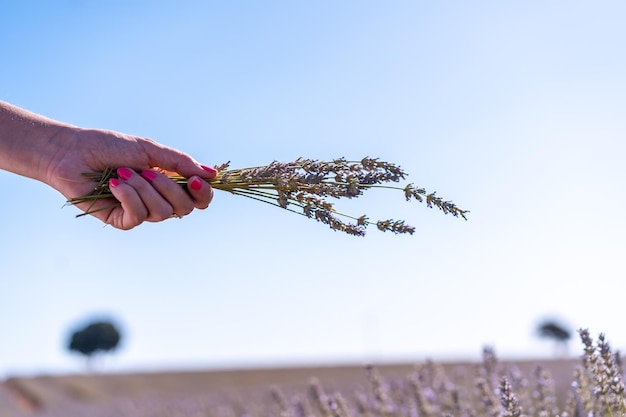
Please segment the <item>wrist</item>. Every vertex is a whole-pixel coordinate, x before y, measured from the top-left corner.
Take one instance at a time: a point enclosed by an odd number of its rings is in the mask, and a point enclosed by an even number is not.
[[[63,148],[69,146],[63,138],[72,138],[75,127],[46,118],[0,101],[0,168],[13,173],[46,182],[49,168],[55,155],[63,152]]]

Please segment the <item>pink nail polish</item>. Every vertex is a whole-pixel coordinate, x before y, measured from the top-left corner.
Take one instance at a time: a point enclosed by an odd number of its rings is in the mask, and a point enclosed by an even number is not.
[[[188,183],[190,187],[190,188],[197,191],[202,189],[203,185],[203,181],[198,178],[194,178]]]
[[[127,168],[121,167],[117,169],[117,173],[120,178],[124,180],[128,180],[133,174],[131,170]]]
[[[150,182],[154,181],[157,177],[158,174],[155,172],[151,170],[144,170],[143,172],[142,170],[141,176]]]
[[[110,178],[109,181],[109,186],[111,187],[115,187],[119,186],[121,182],[116,178]]]
[[[201,165],[201,168],[208,172],[208,173],[212,175],[212,179],[213,177],[214,179],[217,174],[217,170],[211,167],[203,165]]]

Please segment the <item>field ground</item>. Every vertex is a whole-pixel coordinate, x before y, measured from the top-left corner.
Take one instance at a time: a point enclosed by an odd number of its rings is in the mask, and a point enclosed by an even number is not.
[[[347,366],[234,370],[120,374],[94,374],[28,377],[13,377],[0,382],[0,416],[7,417],[37,415],[39,411],[59,409],[70,404],[99,405],[117,401],[151,398],[164,399],[175,396],[193,396],[210,395],[242,398],[268,395],[273,386],[288,391],[306,390],[312,377],[316,378],[328,389],[342,389],[359,386],[367,386],[365,366]],[[574,367],[581,361],[577,359],[557,360],[505,362],[500,363],[506,370],[516,366],[526,377],[531,378],[538,364],[549,370],[554,378],[556,394],[568,391],[573,378]],[[466,375],[469,384],[475,363],[436,363],[445,373],[458,381],[459,376]],[[384,378],[405,377],[414,369],[417,364],[388,364],[375,366]]]

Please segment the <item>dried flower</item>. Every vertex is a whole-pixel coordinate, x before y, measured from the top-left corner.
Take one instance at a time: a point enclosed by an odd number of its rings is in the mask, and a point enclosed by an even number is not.
[[[584,346],[583,367],[577,373],[576,385],[579,391],[585,389],[590,392],[583,396],[585,411],[589,414],[599,414],[605,411],[610,416],[618,415],[622,416],[626,415],[626,400],[622,373],[615,360],[615,356],[604,336],[601,332],[595,345],[587,329],[579,329],[579,334]]]
[[[370,222],[366,215],[355,217],[337,211],[328,199],[350,199],[359,197],[368,189],[383,188],[403,191],[407,201],[414,199],[420,202],[425,201],[428,208],[436,207],[445,213],[466,219],[468,211],[460,209],[451,202],[442,200],[433,193],[428,193],[423,189],[410,184],[404,187],[400,187],[386,184],[403,180],[407,175],[398,165],[367,157],[359,161],[351,161],[341,158],[330,161],[320,161],[300,158],[288,163],[275,161],[265,166],[237,169],[229,169],[229,162],[215,167],[218,171],[217,177],[207,181],[214,189],[226,191],[267,203],[316,220],[329,226],[332,230],[344,232],[356,236],[363,236]],[[99,199],[114,199],[109,187],[109,179],[116,178],[116,171],[112,168],[99,173],[84,173],[85,179],[97,183],[92,191],[86,195],[70,199],[67,203],[75,205],[88,202],[92,203],[80,216],[107,208],[92,209],[94,202]],[[407,224],[402,220],[383,220],[375,222],[380,231],[390,231],[396,234],[414,233],[415,228]],[[187,185],[187,179],[178,175],[169,175],[173,180],[183,187]]]
[[[523,411],[516,396],[512,391],[511,385],[506,377],[502,377],[500,381],[499,392],[501,404],[504,412],[500,414],[504,417],[524,417]]]

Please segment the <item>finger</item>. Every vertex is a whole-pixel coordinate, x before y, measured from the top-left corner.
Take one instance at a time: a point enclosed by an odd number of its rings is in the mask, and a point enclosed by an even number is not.
[[[206,209],[212,201],[213,195],[213,188],[206,181],[201,178],[197,176],[193,176],[188,179],[187,185],[187,189],[189,193],[193,199],[195,207],[199,209]]]
[[[188,178],[195,175],[202,178],[211,179],[215,178],[217,174],[216,170],[209,166],[203,165],[194,160],[191,156],[185,153],[158,143],[152,140],[145,138],[138,138],[138,142],[142,147],[148,158],[151,167],[158,167],[170,171],[176,172],[181,175]]]
[[[176,194],[172,197],[164,196],[146,179],[129,168],[121,167],[117,171],[119,177],[124,184],[130,186],[134,190],[147,213],[145,221],[155,222],[164,220],[170,217],[174,214],[183,215],[189,213],[178,213],[171,202],[175,200],[183,200],[177,204],[184,206],[185,199],[191,207],[189,211],[193,208],[190,197],[185,195],[184,191],[180,189],[176,190],[176,184],[170,180],[170,191]],[[134,199],[132,203],[138,203]],[[132,206],[136,209],[138,207]]]
[[[148,211],[134,188],[116,178],[109,179],[109,188],[116,199],[120,202],[120,206],[113,208],[103,220],[106,223],[111,225],[116,228],[124,230],[129,230],[145,221],[148,216]]]
[[[194,202],[190,194],[187,193],[184,188],[179,185],[174,181],[163,174],[150,170],[144,170],[141,174],[142,178],[149,183],[152,188],[157,191],[161,198],[168,202],[171,210],[168,216],[169,218],[173,214],[180,217],[187,215],[194,209]]]

